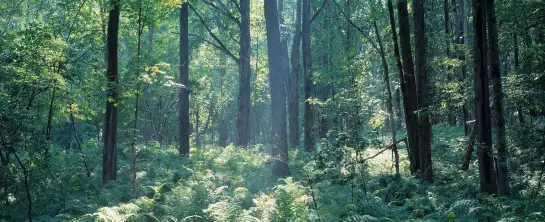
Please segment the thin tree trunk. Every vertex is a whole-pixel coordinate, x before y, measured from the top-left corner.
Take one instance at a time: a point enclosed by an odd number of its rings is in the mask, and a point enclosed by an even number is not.
[[[492,145],[491,122],[489,104],[489,82],[487,68],[486,38],[485,9],[485,0],[473,0],[473,15],[474,37],[473,51],[474,57],[474,74],[475,106],[475,125],[477,133],[477,142],[479,166],[479,171],[481,192],[485,192],[491,194],[497,193],[496,176],[493,164],[493,159],[491,155],[492,151]]]
[[[399,0],[398,5],[399,34],[400,38],[400,44],[403,67],[404,72],[403,79],[406,91],[403,95],[404,101],[406,101],[407,107],[405,112],[406,124],[410,153],[411,155],[409,156],[411,173],[414,174],[420,169],[419,145],[418,130],[417,113],[416,115],[417,107],[416,105],[417,101],[416,94],[417,96],[414,70],[413,59],[411,49],[411,45],[409,27],[409,21],[407,5],[407,0]]]
[[[446,37],[446,53],[448,58],[453,58],[452,52],[450,50],[450,42],[452,38],[451,36],[451,32],[449,28],[450,24],[449,17],[449,0],[444,0],[443,8],[444,10],[444,25]],[[456,121],[456,119],[453,113],[452,102],[447,99],[446,107],[447,111],[447,120],[448,124],[453,125],[455,125]],[[447,82],[452,82],[452,75],[451,71],[452,67],[448,65],[447,70]]]
[[[69,111],[70,111],[70,115],[71,127],[73,130],[73,134],[75,138],[82,160],[84,167],[86,171],[86,176],[90,178],[91,174],[86,157],[86,155],[81,146],[81,143],[78,136],[74,118],[73,113],[72,104],[70,104]]]
[[[464,161],[463,161],[461,169],[465,171],[467,171],[469,168],[469,164],[471,160],[471,156],[473,152],[474,148],[474,144],[476,133],[475,126],[473,126],[471,132],[467,147],[465,156],[464,157]]]
[[[392,150],[395,156],[395,164],[396,176],[399,177],[399,157],[396,144],[396,133],[395,118],[393,110],[392,101],[392,96],[389,77],[389,70],[382,41],[380,35],[377,25],[376,21],[373,21],[376,36],[380,51],[380,55],[382,63],[384,75],[384,82],[387,94],[387,111],[388,111],[392,143]]]
[[[56,88],[55,84],[53,84],[53,88],[50,102],[48,116],[46,129],[45,142],[46,145],[45,150],[45,154],[46,160],[49,159],[49,144],[51,137],[52,123],[53,111],[53,107],[55,98]]]
[[[278,17],[277,4],[276,0],[267,0],[264,5],[266,25],[267,42],[269,66],[269,76],[271,99],[271,103],[272,137],[273,146],[272,149],[272,156],[277,158],[274,163],[273,170],[274,175],[281,177],[289,175],[288,160],[287,135],[286,128],[286,114],[285,109],[286,99],[286,95],[284,78],[285,76],[283,67],[280,30]]]
[[[314,142],[313,127],[314,123],[313,112],[310,102],[307,100],[311,99],[313,91],[312,63],[311,50],[310,22],[310,0],[303,0],[303,14],[302,31],[303,71],[305,80],[304,93],[305,97],[304,110],[304,131],[305,149],[308,151],[313,151],[315,146]]]
[[[180,82],[183,86],[180,88],[178,109],[179,115],[179,122],[180,144],[179,151],[180,155],[189,155],[190,149],[190,145],[189,141],[190,133],[189,106],[189,59],[188,36],[188,7],[189,3],[187,1],[182,4],[180,11],[180,78]]]
[[[136,199],[137,188],[136,173],[137,173],[136,166],[136,160],[137,138],[137,131],[138,121],[139,115],[138,115],[140,91],[141,91],[141,84],[139,80],[140,72],[140,65],[141,43],[141,38],[143,30],[142,19],[142,5],[141,0],[138,3],[139,7],[138,14],[138,19],[137,24],[138,22],[137,39],[137,50],[136,73],[136,77],[137,85],[135,103],[134,118],[131,147],[132,159],[131,168],[132,166],[132,174],[133,195]]]
[[[418,124],[420,167],[422,179],[429,182],[433,182],[433,172],[431,156],[431,131],[430,114],[429,105],[430,101],[429,88],[429,84],[426,61],[427,51],[427,43],[425,30],[424,5],[424,0],[413,0],[414,20],[415,49],[416,71],[417,92],[418,120]]]
[[[516,33],[513,34],[514,54],[514,59],[515,73],[517,73],[518,75],[519,65],[519,49],[517,35]],[[519,105],[517,105],[517,110],[518,118],[520,123],[524,123],[525,121],[524,119],[522,107]]]
[[[504,106],[502,88],[500,65],[500,56],[498,35],[494,0],[486,0],[486,18],[489,36],[490,73],[491,73],[493,88],[493,95],[496,125],[496,143],[495,145],[498,153],[497,170],[497,178],[498,194],[503,195],[509,195],[509,185],[507,161],[507,156],[505,132]]]
[[[117,139],[116,141],[117,133],[117,102],[118,95],[117,91],[118,79],[118,38],[120,9],[120,1],[118,0],[113,3],[113,8],[109,11],[109,15],[107,39],[107,68],[108,90],[108,98],[106,104],[106,112],[104,136],[103,163],[103,169],[102,178],[103,182],[117,179]]]

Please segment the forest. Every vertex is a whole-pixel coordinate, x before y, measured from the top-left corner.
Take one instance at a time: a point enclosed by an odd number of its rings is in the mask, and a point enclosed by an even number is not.
[[[545,0],[139,0],[0,0],[0,222],[21,221],[151,222],[214,221],[243,222],[332,221],[545,221]]]

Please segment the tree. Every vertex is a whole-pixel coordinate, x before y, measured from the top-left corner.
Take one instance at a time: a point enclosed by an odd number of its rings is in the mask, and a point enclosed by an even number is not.
[[[237,140],[237,145],[242,146],[246,146],[249,144],[250,128],[250,91],[251,93],[250,84],[251,79],[250,58],[251,47],[250,28],[250,0],[240,0],[240,15],[241,13],[240,32],[239,70],[240,74],[239,85],[238,105],[237,128],[238,135]]]
[[[291,147],[298,147],[300,142],[299,121],[299,87],[300,59],[301,31],[302,4],[302,0],[296,0],[295,27],[295,32],[293,38],[291,49],[291,72],[289,76],[288,87],[288,101],[289,123],[289,138]]]
[[[430,103],[429,92],[429,83],[427,70],[426,57],[427,56],[426,51],[427,43],[425,30],[424,7],[424,0],[413,0],[414,16],[414,21],[415,51],[416,71],[417,93],[418,118],[419,154],[420,168],[422,179],[429,182],[433,182],[433,173],[431,155],[431,129],[429,103]]]
[[[106,111],[104,137],[103,162],[103,169],[102,178],[103,182],[117,179],[117,119],[118,121],[117,112],[117,103],[118,95],[117,91],[118,79],[118,55],[117,51],[118,47],[118,38],[120,9],[120,1],[118,0],[112,2],[113,6],[109,13],[107,39],[107,68],[108,90],[108,98],[106,104]]]
[[[179,124],[180,142],[179,153],[182,155],[189,155],[190,148],[189,139],[190,132],[189,111],[189,57],[188,34],[188,6],[189,4],[186,0],[182,5],[180,9],[180,78],[179,76],[181,86],[179,96],[178,113],[179,111]]]
[[[269,0],[264,3],[265,11],[268,55],[269,73],[269,77],[271,100],[272,137],[272,156],[277,157],[273,167],[273,173],[277,176],[286,176],[289,174],[288,163],[287,135],[286,130],[286,111],[285,113],[286,96],[283,65],[282,60],[280,28],[276,0]]]
[[[497,182],[498,194],[503,195],[509,195],[509,182],[508,177],[507,156],[505,132],[505,125],[503,101],[502,82],[500,68],[500,57],[498,33],[497,29],[495,8],[494,0],[486,0],[486,16],[489,38],[490,67],[490,71],[492,79],[494,107],[495,113],[496,143],[495,145],[498,153],[497,168]]]
[[[396,134],[395,117],[392,106],[392,94],[390,84],[389,71],[384,48],[377,25],[376,21],[373,21],[373,24],[377,40],[379,47],[379,52],[380,52],[383,69],[383,74],[384,82],[386,90],[387,98],[386,102],[389,119],[391,133],[392,147],[395,157],[395,164],[396,176],[399,176],[399,156],[397,151],[396,140]]]
[[[420,169],[418,126],[416,110],[417,111],[417,97],[414,69],[413,58],[411,50],[411,45],[409,29],[409,22],[407,6],[407,0],[398,0],[398,7],[399,32],[403,72],[404,70],[403,81],[406,89],[402,96],[404,101],[406,101],[405,106],[405,113],[407,133],[409,145],[409,156],[411,173],[414,174]]]
[[[313,151],[315,146],[314,142],[314,138],[313,132],[314,122],[313,111],[309,100],[313,92],[312,62],[311,49],[310,24],[310,0],[303,0],[303,7],[302,30],[302,41],[303,61],[304,87],[304,94],[305,98],[304,109],[304,133],[305,149],[308,151]]]
[[[473,20],[474,38],[473,49],[474,75],[475,105],[475,127],[477,138],[476,137],[478,151],[479,171],[481,192],[484,192],[492,194],[497,192],[496,175],[493,164],[493,159],[491,155],[492,146],[491,123],[489,103],[489,90],[488,83],[489,83],[487,67],[486,37],[485,16],[486,12],[485,7],[485,0],[472,0],[473,14]]]

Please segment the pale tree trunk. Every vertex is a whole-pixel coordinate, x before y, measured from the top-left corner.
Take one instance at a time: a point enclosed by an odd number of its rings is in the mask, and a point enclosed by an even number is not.
[[[131,146],[132,160],[132,168],[133,174],[132,176],[133,194],[136,198],[137,189],[136,172],[137,172],[136,167],[136,160],[137,138],[137,130],[139,114],[138,112],[139,106],[139,99],[141,91],[141,84],[139,80],[140,72],[140,67],[141,45],[141,38],[143,30],[142,19],[142,6],[141,1],[139,1],[138,22],[137,20],[138,25],[137,36],[137,51],[136,72],[136,76],[137,86],[135,100],[134,120],[132,132],[132,142]]]
[[[266,26],[268,54],[269,72],[269,76],[271,99],[272,138],[272,156],[278,159],[274,160],[273,173],[276,176],[281,177],[289,175],[288,160],[287,135],[286,128],[286,111],[285,113],[286,95],[284,78],[285,76],[282,61],[281,39],[276,0],[267,0],[264,5]]]
[[[291,52],[292,53],[291,60],[291,73],[289,77],[288,86],[289,87],[288,94],[289,126],[289,134],[290,144],[292,148],[298,147],[300,143],[299,118],[299,84],[300,62],[299,63],[300,55],[301,32],[302,0],[296,0],[296,9],[295,28],[295,32],[292,43]]]

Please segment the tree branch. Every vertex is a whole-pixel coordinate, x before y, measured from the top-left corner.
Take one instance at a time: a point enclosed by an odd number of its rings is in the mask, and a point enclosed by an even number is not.
[[[219,11],[222,14],[226,16],[233,21],[240,27],[241,25],[241,21],[232,15],[231,13],[224,9],[222,9],[217,6],[213,3],[207,0],[202,0],[204,3]],[[222,5],[224,4],[219,3]]]
[[[362,35],[371,45],[378,53],[379,51],[379,50],[375,43],[371,40],[365,31],[354,23],[344,12],[336,1],[337,0],[333,0],[333,1],[343,16],[349,23],[352,26],[358,30]]]
[[[208,26],[203,18],[197,11],[192,4],[188,3],[189,6],[192,11],[196,14],[200,21],[208,32],[211,37],[217,42],[222,50],[223,51],[230,57],[238,63],[239,62],[239,58],[234,55],[231,51],[229,51],[223,43],[218,37],[215,33],[213,33],[209,26]]]
[[[324,0],[320,8],[315,12],[310,20],[310,23],[312,23],[324,8],[325,6],[329,1],[330,0]]]
[[[388,146],[377,153],[369,157],[363,159],[358,162],[363,163],[368,160],[376,157],[387,150],[392,148],[395,145],[401,142],[406,141],[407,138],[403,138]]]

